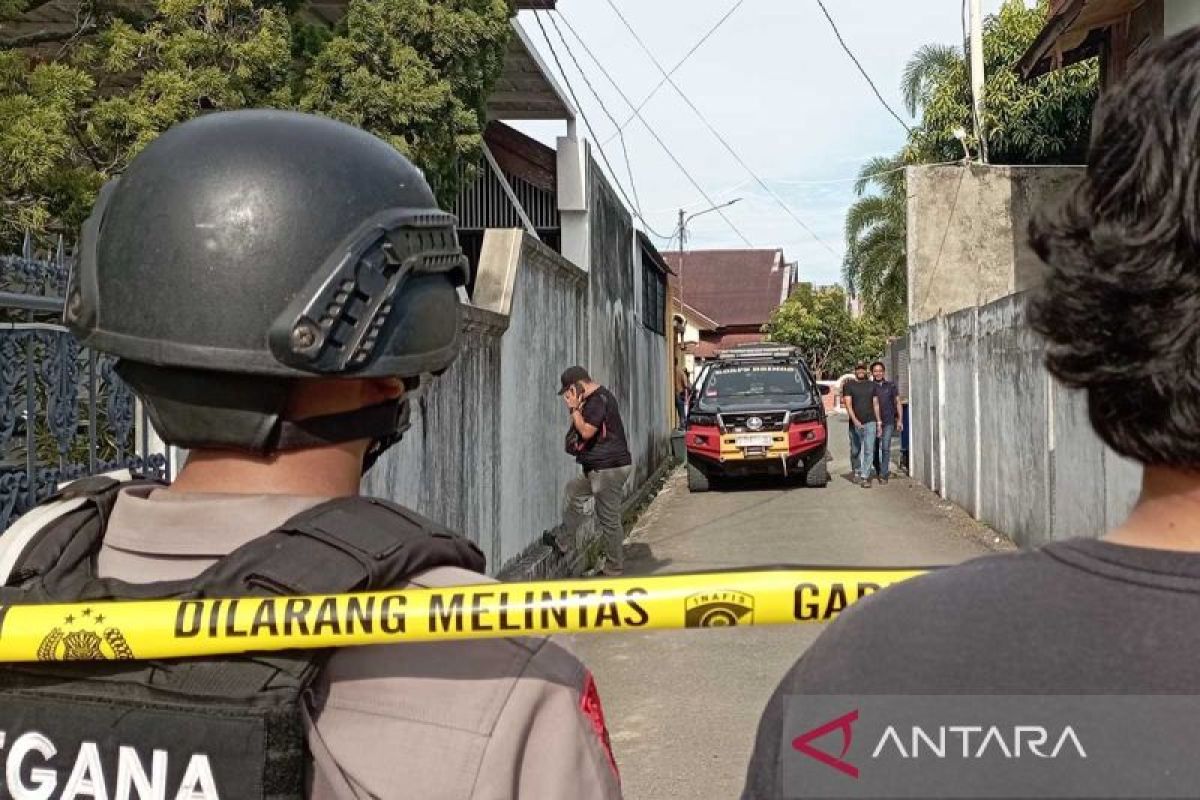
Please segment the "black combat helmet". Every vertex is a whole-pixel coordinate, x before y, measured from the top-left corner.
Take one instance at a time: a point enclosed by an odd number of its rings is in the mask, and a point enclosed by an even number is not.
[[[293,384],[298,378],[399,376],[408,379],[445,370],[457,355],[461,314],[457,287],[466,284],[468,266],[458,244],[453,217],[441,211],[421,172],[389,144],[352,126],[316,116],[273,110],[245,110],[212,114],[175,126],[144,148],[121,177],[105,186],[84,228],[66,299],[65,322],[84,345],[119,357],[118,371],[143,399],[162,438],[181,447],[229,447],[262,453],[364,437],[388,445],[405,424],[407,404],[398,403],[296,423],[281,419]]]

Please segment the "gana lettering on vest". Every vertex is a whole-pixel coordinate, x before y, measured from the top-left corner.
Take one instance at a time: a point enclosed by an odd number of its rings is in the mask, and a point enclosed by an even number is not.
[[[146,759],[132,746],[119,746],[114,765],[111,759],[107,770],[97,742],[83,741],[75,754],[61,753],[53,741],[40,732],[32,731],[19,734],[9,743],[8,731],[0,731],[0,749],[5,751],[4,768],[6,796],[18,800],[71,800],[82,797],[128,800],[132,798],[174,798],[178,800],[216,800],[220,797],[208,758],[205,754],[192,754],[177,788],[173,790],[167,779],[169,756],[165,750],[154,749]]]
[[[211,800],[258,795],[255,779],[247,776],[246,757],[262,759],[262,733],[245,720],[206,720],[202,714],[190,714],[186,725],[172,725],[166,713],[155,711],[137,712],[110,704],[9,697],[0,711],[0,761],[3,765],[3,784],[0,790],[2,800],[73,800],[84,797],[96,800]],[[213,735],[230,737],[216,749],[202,739]]]
[[[486,563],[477,546],[392,503],[362,498],[339,498],[315,505],[233,551],[188,580],[133,583],[97,575],[94,566],[116,496],[126,484],[98,476],[69,485],[61,498],[89,501],[31,525],[15,550],[0,549],[0,657],[12,646],[26,650],[26,658],[1,658],[0,686],[0,800],[218,800],[304,800],[311,759],[306,740],[310,688],[331,652],[318,637],[345,630],[392,637],[405,631],[405,599],[395,591],[411,577],[442,566],[481,572]],[[194,644],[210,634],[235,645],[229,654],[185,652],[186,646],[156,652],[156,643]],[[254,641],[283,642],[290,631],[297,643],[270,653],[255,652]],[[364,598],[345,594],[353,589],[371,593]]]

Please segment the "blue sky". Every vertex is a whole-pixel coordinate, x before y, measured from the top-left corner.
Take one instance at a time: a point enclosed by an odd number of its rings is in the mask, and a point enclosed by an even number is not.
[[[743,198],[725,212],[755,247],[782,247],[788,260],[799,260],[801,279],[825,284],[840,279],[844,211],[854,199],[851,179],[866,158],[894,152],[904,143],[904,129],[884,109],[837,42],[815,0],[747,0],[672,78],[757,174],[822,241],[812,238],[763,190],[709,132],[668,83],[640,113],[714,202]],[[899,93],[900,74],[909,55],[923,43],[961,43],[961,0],[825,0],[844,37],[891,106],[906,119]],[[558,0],[558,7],[623,91],[637,104],[662,78],[605,0]],[[678,207],[700,211],[708,204],[639,121],[634,119],[623,131],[642,212],[652,228],[667,235],[674,229]],[[737,0],[612,0],[663,66],[670,69]],[[591,124],[603,142],[616,130],[563,50],[548,19],[542,18]],[[689,247],[744,247],[737,234],[714,212],[689,223]],[[574,53],[607,109],[620,123],[630,116],[629,106],[577,44]],[[521,12],[521,22],[553,71],[558,72],[532,12]],[[549,144],[566,130],[564,123],[521,123],[517,126]],[[629,188],[620,141],[614,138],[604,147],[622,182]],[[985,13],[998,9],[1002,0],[984,0]],[[572,35],[560,22],[563,34],[575,45]]]

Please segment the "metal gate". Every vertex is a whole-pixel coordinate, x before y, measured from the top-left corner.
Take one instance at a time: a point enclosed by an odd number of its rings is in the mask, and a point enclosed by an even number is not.
[[[60,322],[69,264],[61,240],[55,252],[36,254],[27,236],[21,255],[0,256],[0,532],[19,516],[55,492],[60,484],[83,476],[121,469],[169,480],[171,476],[170,452],[153,437],[147,417],[129,388],[114,374],[115,359],[81,347]]]

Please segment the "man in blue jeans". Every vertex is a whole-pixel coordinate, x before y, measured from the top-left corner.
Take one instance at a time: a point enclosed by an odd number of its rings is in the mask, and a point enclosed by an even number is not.
[[[852,469],[856,470],[861,488],[871,488],[870,478],[875,449],[875,443],[880,421],[880,405],[875,382],[869,379],[866,362],[859,362],[855,368],[855,379],[845,381],[842,391],[843,403],[848,413]]]
[[[897,384],[892,381],[887,380],[885,364],[877,360],[871,366],[872,379],[876,385],[880,423],[878,439],[874,457],[875,469],[881,484],[887,484],[889,477],[892,439],[895,433],[903,430],[903,424]]]

